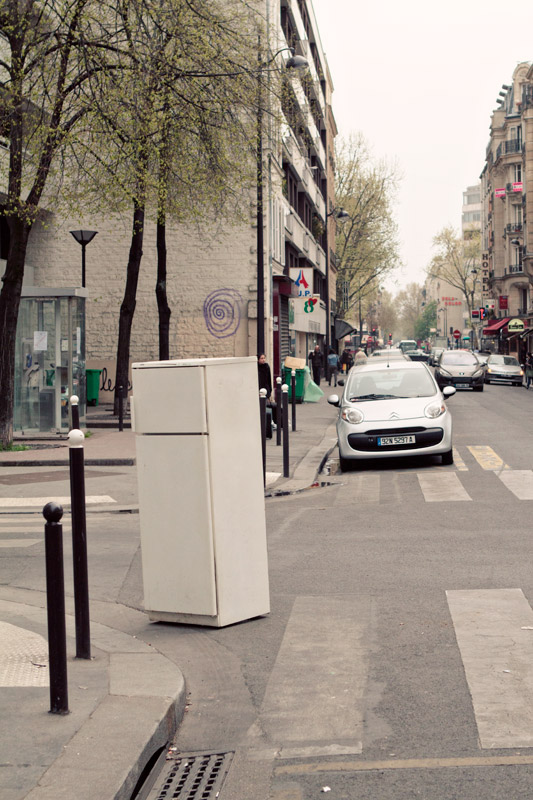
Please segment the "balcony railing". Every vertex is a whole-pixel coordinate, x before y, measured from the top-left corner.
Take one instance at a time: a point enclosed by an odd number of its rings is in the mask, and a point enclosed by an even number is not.
[[[523,273],[523,265],[521,264],[514,264],[509,266],[509,271],[508,269],[509,274]]]
[[[522,140],[518,139],[513,139],[504,141],[499,144],[496,151],[496,161],[503,155],[515,153],[521,153],[523,146]]]

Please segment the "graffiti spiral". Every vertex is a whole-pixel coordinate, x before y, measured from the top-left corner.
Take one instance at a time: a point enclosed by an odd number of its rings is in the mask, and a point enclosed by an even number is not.
[[[206,297],[203,308],[204,317],[207,328],[210,334],[217,338],[224,338],[235,335],[239,327],[241,318],[240,304],[242,303],[242,297],[236,290],[230,289],[220,289],[212,292]]]

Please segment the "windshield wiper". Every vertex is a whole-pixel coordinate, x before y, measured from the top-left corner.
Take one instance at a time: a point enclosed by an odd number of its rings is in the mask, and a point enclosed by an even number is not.
[[[361,396],[355,396],[350,398],[350,402],[369,400],[393,399],[397,396],[388,394],[368,394]]]

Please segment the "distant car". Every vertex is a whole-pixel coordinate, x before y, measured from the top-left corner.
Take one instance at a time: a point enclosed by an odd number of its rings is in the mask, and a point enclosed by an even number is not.
[[[485,383],[489,384],[493,382],[501,382],[514,385],[521,386],[523,382],[524,371],[516,358],[512,356],[493,354],[488,357],[485,375]]]
[[[435,368],[435,378],[440,388],[447,386],[453,386],[458,389],[472,389],[476,391],[483,391],[484,385],[485,366],[481,363],[473,351],[461,350],[445,350],[441,354]]]
[[[379,358],[391,360],[406,360],[405,354],[402,350],[394,348],[385,348],[374,351],[371,356],[372,359],[379,357]]]
[[[428,362],[431,366],[435,366],[439,359],[440,355],[444,350],[444,348],[435,348],[430,352],[429,362]]]
[[[413,361],[419,361],[428,362],[429,357],[428,353],[418,348],[413,350],[405,350],[404,355],[408,357]]]
[[[398,346],[402,351],[411,350],[416,350],[418,346],[417,342],[414,340],[403,340],[401,341],[400,341]]]
[[[337,426],[340,470],[347,470],[353,461],[378,458],[437,454],[441,455],[443,464],[453,464],[452,435],[452,421],[444,399],[456,393],[454,387],[446,387],[441,393],[432,374],[425,364],[411,362],[407,360],[393,362],[388,365],[380,359],[369,359],[367,364],[353,367],[347,378],[342,398],[335,394],[328,397],[328,402],[340,408]]]

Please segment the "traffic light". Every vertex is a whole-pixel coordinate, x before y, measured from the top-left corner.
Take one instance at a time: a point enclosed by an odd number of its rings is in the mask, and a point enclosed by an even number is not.
[[[388,336],[389,343],[392,342],[392,333],[389,333]]]
[[[479,318],[481,319],[485,319],[486,317],[486,310],[484,307],[480,307],[479,310]]]

